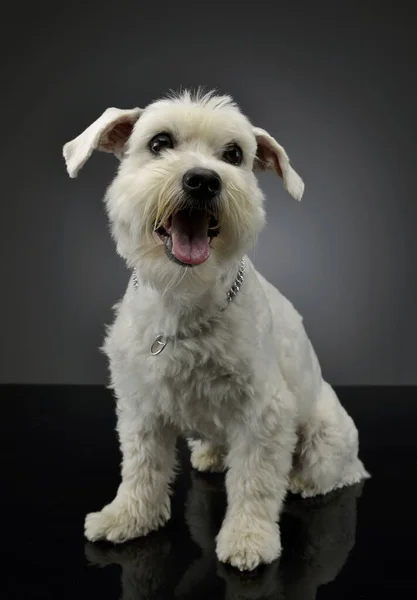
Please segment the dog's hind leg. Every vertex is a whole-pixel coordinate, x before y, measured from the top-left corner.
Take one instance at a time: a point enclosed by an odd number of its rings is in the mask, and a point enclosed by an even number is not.
[[[201,472],[221,472],[225,471],[225,465],[224,461],[226,453],[225,449],[216,445],[209,441],[204,441],[200,439],[188,439],[187,442],[191,452],[190,460],[193,468]]]
[[[358,433],[354,422],[340,403],[333,389],[327,382],[323,381],[319,397],[314,410],[308,421],[300,428],[298,445],[294,456],[293,467],[290,479],[290,491],[305,497],[328,493],[332,490],[357,483],[369,476],[358,456]]]

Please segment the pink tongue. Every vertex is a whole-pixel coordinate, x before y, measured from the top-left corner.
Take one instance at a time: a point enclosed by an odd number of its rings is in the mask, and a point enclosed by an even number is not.
[[[186,264],[195,265],[201,264],[209,257],[210,253],[208,233],[208,225],[207,214],[203,211],[193,211],[192,213],[184,210],[173,215],[170,232],[172,241],[172,253],[178,260]]]

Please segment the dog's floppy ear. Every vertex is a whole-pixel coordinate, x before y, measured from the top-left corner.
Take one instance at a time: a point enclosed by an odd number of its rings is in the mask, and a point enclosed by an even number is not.
[[[68,173],[71,178],[75,178],[79,171],[90,157],[93,151],[96,150],[113,153],[120,159],[122,156],[124,148],[132,132],[133,128],[143,109],[137,108],[126,110],[111,107],[108,109],[82,133],[79,136],[65,144],[63,148],[63,153],[66,163]]]
[[[284,187],[292,197],[297,200],[301,200],[304,190],[304,184],[301,178],[295,171],[290,164],[289,158],[284,149],[268,132],[260,128],[254,127],[253,129],[257,142],[257,152],[254,164],[254,169],[263,170],[275,170],[278,175],[283,179]]]

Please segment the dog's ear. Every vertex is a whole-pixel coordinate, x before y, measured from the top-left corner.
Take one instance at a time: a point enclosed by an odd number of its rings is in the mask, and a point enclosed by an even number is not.
[[[257,152],[254,164],[254,169],[261,170],[274,170],[283,180],[284,187],[292,197],[297,200],[301,200],[304,190],[304,183],[301,178],[295,171],[290,164],[289,158],[284,149],[268,132],[260,128],[254,127],[253,129],[257,142]]]
[[[142,111],[139,107],[128,110],[124,110],[116,108],[109,108],[84,131],[79,136],[65,144],[63,148],[63,153],[66,163],[68,173],[71,178],[75,178],[79,171],[90,157],[93,151],[96,150],[113,153],[120,159],[123,153],[123,150]]]

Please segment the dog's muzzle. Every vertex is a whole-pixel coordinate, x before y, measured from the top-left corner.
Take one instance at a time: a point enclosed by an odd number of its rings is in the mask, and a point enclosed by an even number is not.
[[[165,245],[166,253],[169,259],[181,265],[191,267],[201,264],[207,260],[210,255],[212,240],[219,234],[218,209],[218,203],[222,185],[220,177],[215,171],[201,168],[192,168],[183,175],[182,184],[184,195],[182,208],[170,216],[156,231]]]

